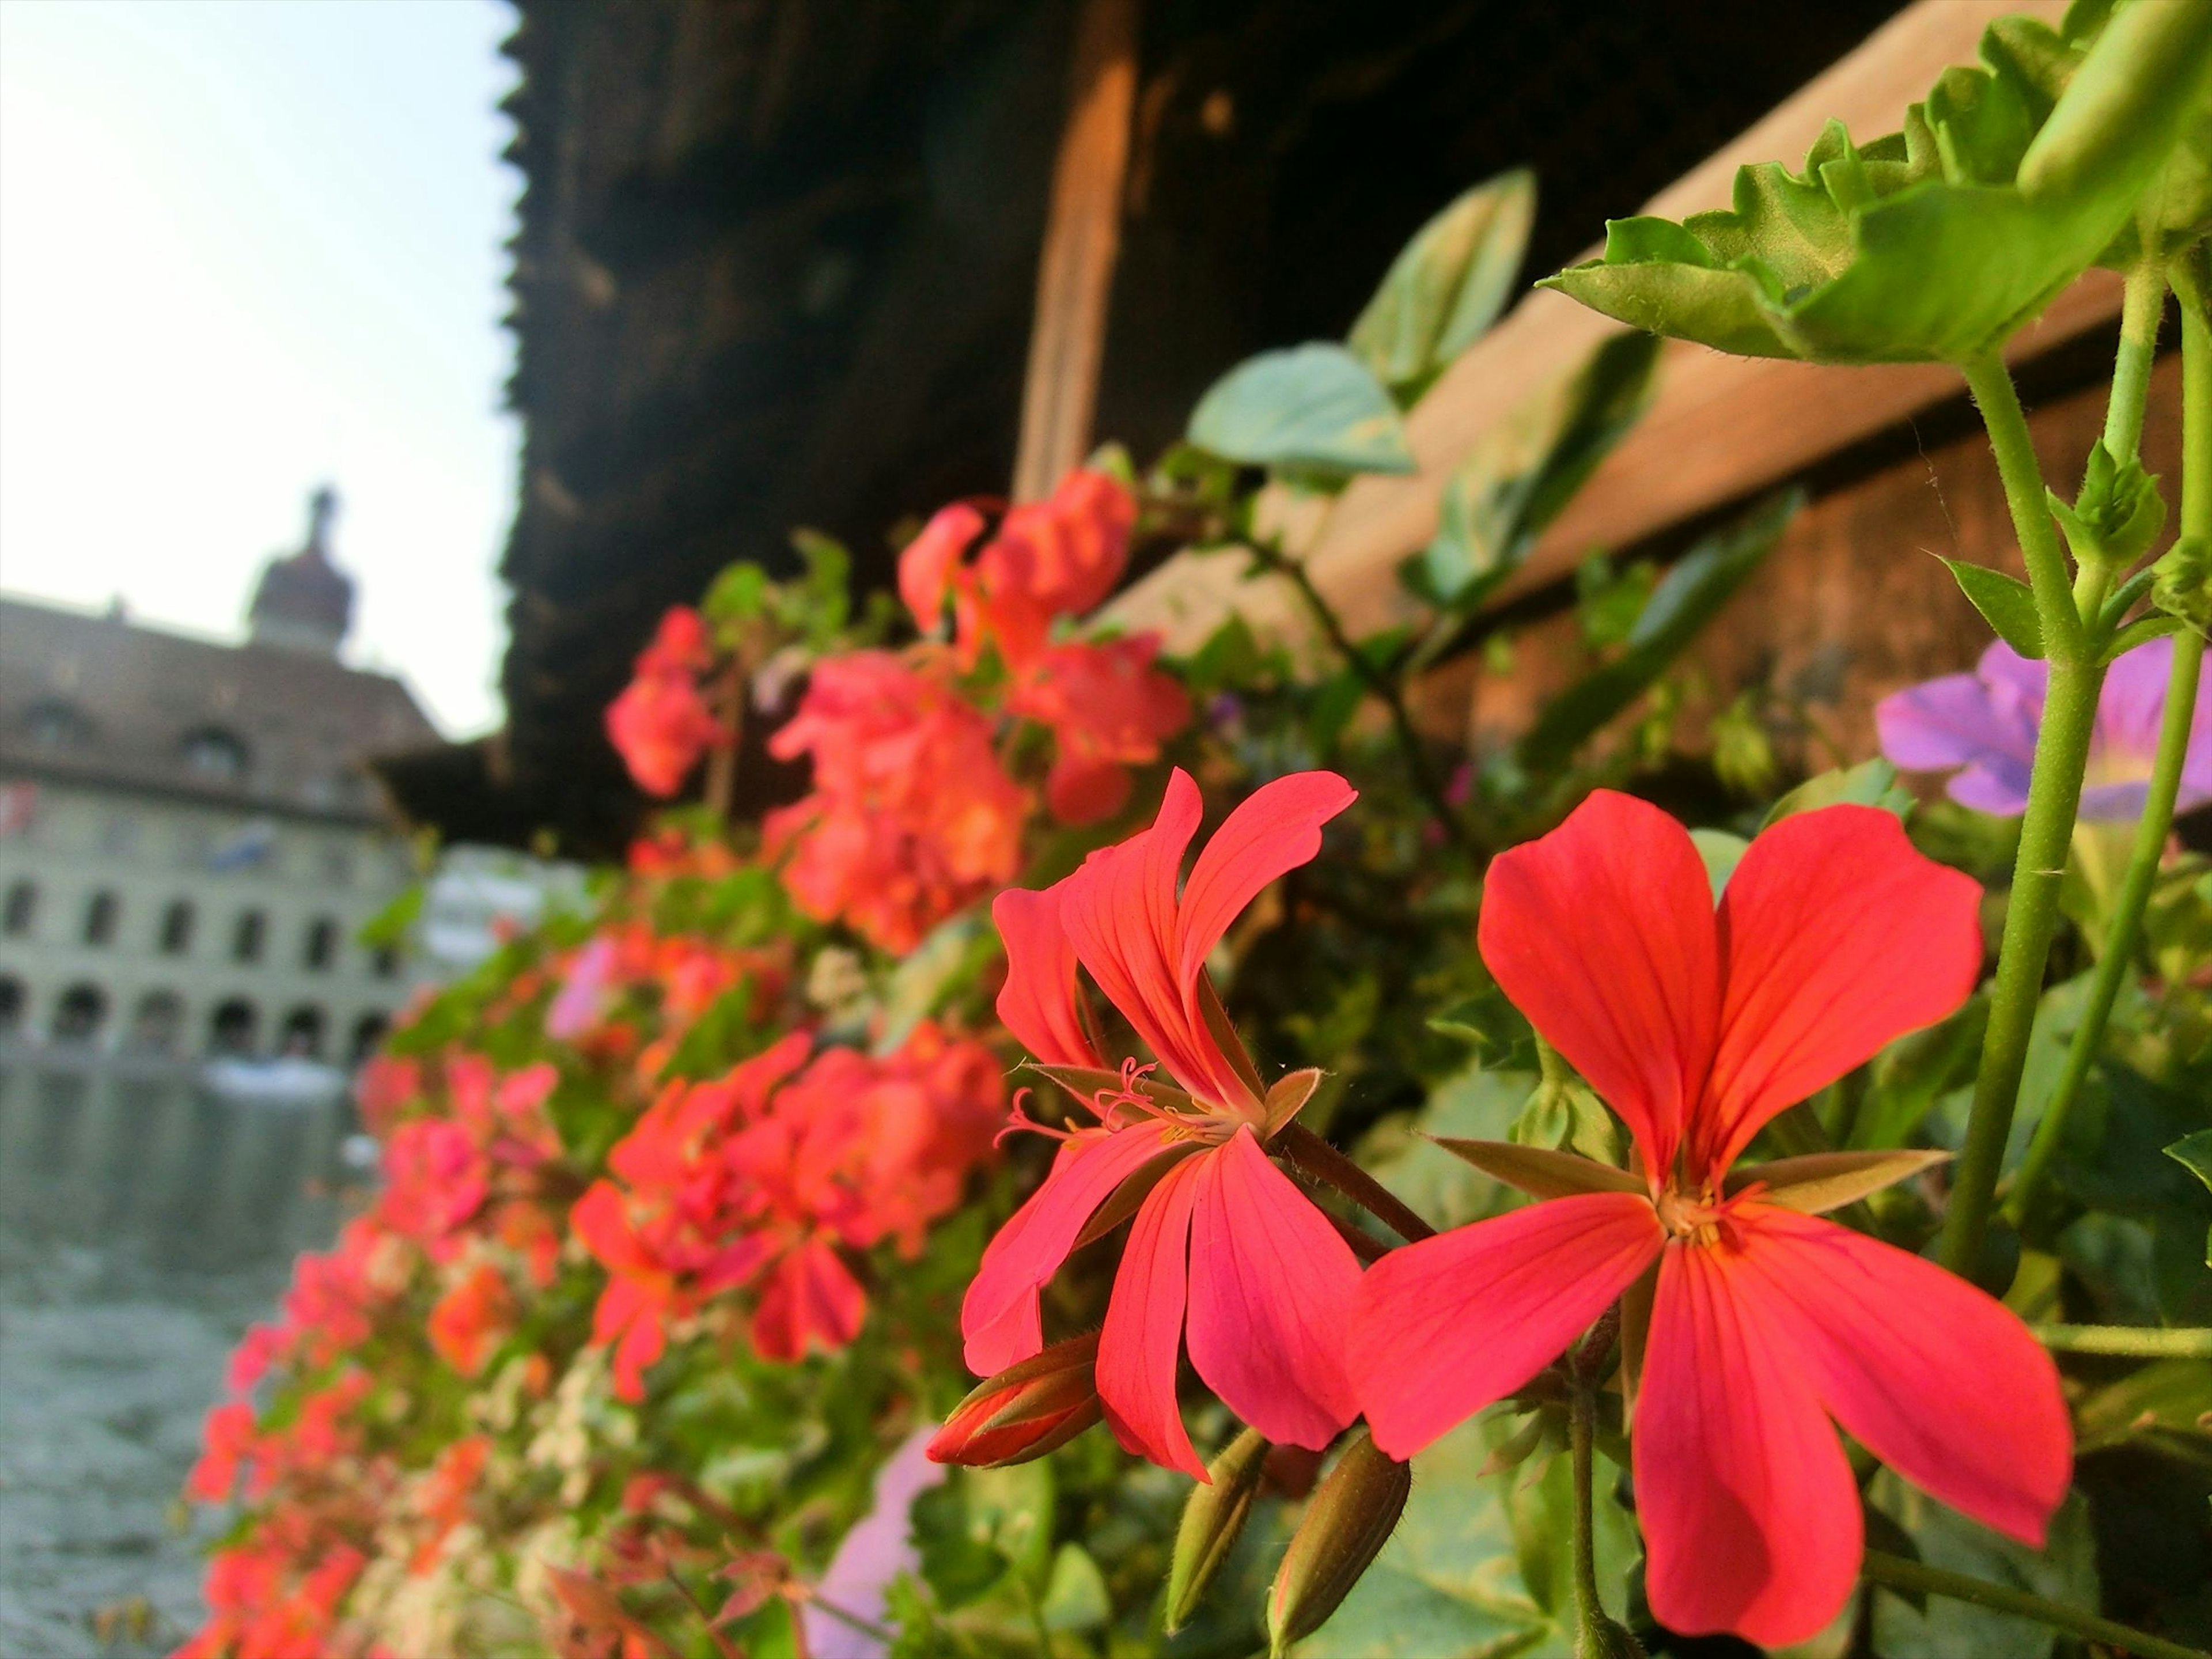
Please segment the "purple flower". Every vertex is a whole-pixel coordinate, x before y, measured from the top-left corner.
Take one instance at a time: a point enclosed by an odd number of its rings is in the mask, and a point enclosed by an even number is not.
[[[2025,811],[2034,747],[2049,678],[2047,664],[2024,659],[2000,641],[1989,646],[1974,672],[1947,676],[1894,693],[1875,711],[1881,751],[1896,767],[1911,771],[1958,768],[1946,791],[1958,803],[1995,815],[2017,817]],[[2170,669],[2172,641],[2162,637],[2125,653],[2110,668],[2100,700],[2079,811],[2084,820],[2127,823],[2141,816],[2154,758]],[[2212,802],[2212,678],[2199,687],[2176,808],[2178,814]]]
[[[584,1035],[598,1023],[615,963],[614,942],[601,935],[592,939],[575,957],[564,982],[549,1006],[544,1024],[547,1035],[557,1040],[570,1041]]]
[[[817,1603],[801,1606],[805,1650],[816,1659],[882,1659],[886,1644],[848,1620],[880,1626],[884,1619],[888,1589],[902,1572],[919,1572],[921,1554],[911,1537],[911,1509],[916,1498],[946,1478],[948,1469],[928,1460],[926,1450],[936,1428],[933,1422],[914,1431],[880,1469],[874,1485],[874,1507],[846,1534],[817,1589]],[[824,1610],[833,1607],[847,1619]]]

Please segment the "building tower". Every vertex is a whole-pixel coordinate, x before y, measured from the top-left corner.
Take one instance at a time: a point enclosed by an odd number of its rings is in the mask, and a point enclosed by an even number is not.
[[[299,551],[271,561],[262,574],[249,609],[249,642],[334,659],[349,629],[353,601],[353,582],[331,563],[327,538],[338,501],[334,489],[325,484],[311,495],[307,538]]]

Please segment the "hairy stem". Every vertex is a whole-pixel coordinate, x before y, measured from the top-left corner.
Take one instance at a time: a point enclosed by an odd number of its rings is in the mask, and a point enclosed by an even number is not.
[[[1381,1185],[1379,1182],[1322,1138],[1294,1121],[1277,1131],[1268,1146],[1292,1167],[1335,1189],[1377,1218],[1409,1243],[1434,1237],[1437,1231]]]
[[[2108,919],[2106,940],[2081,1022],[2071,1040],[2063,1070],[2008,1197],[2007,1212],[2016,1226],[2027,1218],[2064,1139],[2070,1115],[2088,1073],[2124,978],[2134,967],[2134,946],[2160,865],[2185,762],[2204,649],[2203,637],[2191,629],[2176,637],[2154,769],[2127,866]],[[2203,297],[2184,276],[2176,283],[2183,315],[2184,427],[2182,536],[2212,536],[2212,322],[2208,322]],[[2148,303],[2138,298],[2139,278],[2145,270],[2164,280],[2160,268],[2147,262],[2129,277],[2128,303],[2105,440],[2118,461],[2132,459],[2140,434],[2150,360],[2164,289]],[[2116,434],[2130,446],[2124,453],[2113,447]]]
[[[1937,1595],[2027,1619],[2120,1650],[2140,1659],[2212,1659],[2203,1650],[2154,1637],[2101,1617],[2020,1590],[1869,1549],[1865,1553],[1862,1576],[1869,1583],[1902,1591]]]
[[[2120,334],[2103,434],[2104,447],[2115,462],[2123,464],[2136,456],[2148,401],[2148,386],[2164,307],[2166,276],[2160,260],[2146,256],[2128,271]]]
[[[1607,1618],[1596,1584],[1595,1560],[1593,1480],[1593,1450],[1595,1406],[1593,1389],[1578,1380],[1572,1392],[1570,1419],[1570,1434],[1574,1501],[1573,1533],[1573,1578],[1580,1651],[1593,1651]]]
[[[1289,557],[1266,542],[1255,540],[1250,548],[1262,567],[1289,580],[1323,633],[1372,696],[1384,706],[1411,778],[1441,827],[1463,851],[1480,851],[1449,795],[1413,722],[1395,677],[1373,662],[1352,639],[1334,609],[1312,580],[1302,561]]]
[[[2034,1327],[2034,1334],[2046,1348],[2058,1352],[2142,1358],[2212,1359],[2212,1329],[2053,1324]]]
[[[1620,1332],[1618,1305],[1606,1313],[1568,1354],[1565,1364],[1570,1384],[1570,1440],[1573,1496],[1572,1569],[1577,1632],[1577,1659],[1592,1659],[1608,1651],[1643,1651],[1621,1631],[1609,1644],[1607,1638],[1613,1622],[1606,1613],[1596,1582],[1594,1516],[1594,1449],[1597,1398],[1605,1362]]]
[[[2025,1066],[2026,1053],[2059,914],[2058,902],[2103,677],[2068,583],[2064,557],[2049,512],[2024,413],[2002,361],[1990,356],[1967,366],[1967,380],[1983,414],[2034,593],[2051,667],[1973,1103],[1942,1237],[1942,1259],[1954,1272],[1970,1275],[1980,1253]]]

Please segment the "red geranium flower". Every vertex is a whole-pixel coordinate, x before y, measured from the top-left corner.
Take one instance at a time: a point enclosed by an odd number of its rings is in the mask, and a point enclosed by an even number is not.
[[[1139,1207],[1100,1337],[1096,1377],[1107,1418],[1124,1445],[1165,1466],[1205,1475],[1180,1419],[1175,1381],[1186,1327],[1194,1368],[1226,1404],[1273,1441],[1322,1449],[1357,1414],[1340,1349],[1359,1267],[1334,1227],[1268,1159],[1263,1145],[1304,1102],[1311,1073],[1270,1092],[1231,1030],[1205,969],[1206,957],[1238,914],[1266,885],[1318,852],[1321,825],[1348,806],[1355,793],[1333,773],[1304,773],[1270,783],[1235,810],[1201,852],[1178,897],[1176,878],[1202,812],[1196,785],[1178,769],[1153,828],[1093,854],[1078,872],[1044,892],[1006,891],[993,908],[1009,952],[1009,975],[997,1008],[1010,1030],[1048,1065],[1104,1071],[1075,998],[1079,961],[1180,1086],[1152,1083],[1149,1066],[1124,1063],[1120,1088],[1101,1087],[1090,1103],[1098,1125],[1073,1132],[1048,1180],[992,1242],[963,1305],[963,1328],[970,1369],[992,1374],[1040,1352],[1039,1295],[1097,1212],[1127,1181],[1155,1182]]]
[[[714,717],[698,688],[696,674],[712,660],[705,625],[696,611],[679,605],[665,615],[654,638],[636,660],[634,678],[605,712],[606,732],[638,786],[650,794],[672,797],[707,748],[728,741],[728,731]]]
[[[1104,472],[1079,468],[1066,474],[1048,499],[1010,508],[986,541],[987,520],[973,505],[957,502],[939,511],[901,555],[900,593],[925,633],[938,627],[949,597],[953,605],[955,649],[963,666],[973,666],[987,642],[994,643],[1010,666],[1022,668],[1043,647],[1053,618],[1090,611],[1108,597],[1127,564],[1137,503],[1127,489]],[[973,562],[963,562],[980,540]]]
[[[1731,1632],[1769,1647],[1810,1638],[1837,1614],[1858,1575],[1863,1547],[1860,1498],[1829,1416],[1905,1477],[1980,1521],[2037,1546],[2070,1480],[2070,1432],[2053,1362],[2019,1321],[1991,1297],[1925,1261],[1804,1212],[1827,1203],[1731,1166],[1764,1123],[1911,1030],[1944,1018],[1972,992],[1982,957],[1977,884],[1917,854],[1890,814],[1842,805],[1793,817],[1759,838],[1735,871],[1716,914],[1705,872],[1687,832],[1655,806],[1599,791],[1552,835],[1498,857],[1489,873],[1479,934],[1483,957],[1513,1002],[1628,1124],[1642,1160],[1638,1176],[1560,1156],[1555,1172],[1578,1191],[1391,1253],[1365,1277],[1349,1347],[1359,1397],[1378,1446],[1403,1459],[1528,1380],[1656,1264],[1635,1409],[1634,1475],[1652,1613],[1680,1633]]]

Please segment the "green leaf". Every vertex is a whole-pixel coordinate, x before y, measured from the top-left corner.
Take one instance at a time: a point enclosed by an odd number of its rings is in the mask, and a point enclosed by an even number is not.
[[[1391,1194],[1442,1229],[1496,1215],[1508,1206],[1510,1196],[1498,1181],[1470,1167],[1437,1143],[1443,1138],[1502,1141],[1537,1079],[1528,1073],[1485,1070],[1474,1066],[1437,1086],[1420,1112],[1382,1120],[1358,1145],[1358,1159]]]
[[[2025,584],[2003,573],[1962,561],[1942,558],[1960,587],[1999,636],[2021,656],[2039,660],[2045,655],[2041,626],[2031,590]]]
[[[767,572],[757,563],[742,560],[726,568],[716,578],[702,600],[702,610],[707,619],[714,623],[749,621],[761,615],[765,606],[769,586]]]
[[[1201,398],[1188,425],[1189,441],[1220,456],[1251,465],[1338,474],[1364,472],[1407,474],[1416,471],[1396,406],[1365,365],[1342,346],[1318,343],[1259,355],[1231,370]]]
[[[2180,1164],[2198,1177],[2209,1189],[2212,1189],[2212,1128],[2195,1133],[2163,1148],[2166,1156]],[[2208,1267],[2212,1266],[2212,1229],[2208,1229],[2206,1252]]]
[[[1770,497],[1738,521],[1698,543],[1665,574],[1639,615],[1621,653],[1553,700],[1518,746],[1515,759],[1524,771],[1539,774],[1564,765],[1585,742],[1655,684],[1762,562],[1804,497],[1794,489]]]
[[[2149,190],[2164,191],[2177,142],[2198,132],[2212,67],[2212,0],[2166,0],[2123,9],[2092,46],[2025,19],[2003,19],[1984,33],[1981,67],[1948,70],[1898,132],[1860,147],[1832,121],[1796,173],[1773,161],[1739,170],[1729,210],[1694,216],[1680,226],[1649,218],[1613,222],[1602,258],[1564,270],[1543,283],[1633,326],[1737,353],[1826,362],[1968,361],[1990,352],[2034,316],[2129,228]],[[2196,185],[2173,184],[2175,214],[2197,212]]]
[[[2198,1178],[2209,1189],[2212,1189],[2212,1129],[2205,1129],[2192,1133],[2162,1148],[2165,1156],[2181,1164]]]
[[[1604,342],[1578,368],[1526,398],[1486,432],[1449,475],[1440,500],[1438,532],[1413,567],[1413,585],[1430,602],[1468,613],[1479,607],[1514,570],[1601,462],[1633,427],[1649,404],[1658,342],[1650,337],[1631,334]]]
[[[976,1535],[963,1493],[957,1482],[949,1482],[921,1493],[912,1505],[912,1532],[919,1545],[921,1575],[945,1608],[957,1608],[980,1597],[1004,1576],[1009,1565],[1006,1556],[985,1537]]]
[[[2100,1602],[2094,1541],[2087,1505],[2078,1493],[2069,1495],[2051,1522],[2045,1551],[2037,1551],[1977,1524],[1911,1488],[1885,1468],[1875,1473],[1866,1493],[1870,1505],[1886,1513],[1911,1536],[1920,1559],[1929,1566],[1993,1582],[2086,1611],[2096,1612]],[[1871,1650],[1888,1659],[1951,1659],[1967,1654],[1977,1659],[2049,1659],[2057,1638],[2055,1632],[2033,1621],[1931,1595],[1919,1609],[1886,1589],[1873,1596]]]
[[[1705,866],[1713,898],[1717,903],[1733,872],[1750,848],[1750,842],[1741,836],[1722,830],[1703,828],[1692,830],[1690,836]]]
[[[1462,1426],[1414,1458],[1412,1494],[1392,1539],[1329,1623],[1294,1650],[1298,1659],[1571,1659],[1575,1651],[1571,1471],[1567,1459],[1553,1458],[1537,1480],[1525,1481],[1526,1468],[1486,1478],[1480,1471],[1519,1426],[1500,1412]],[[1618,1589],[1638,1557],[1637,1534],[1601,1467],[1592,1505],[1597,1582],[1615,1601],[1608,1612],[1621,1614]]]
[[[2128,652],[2157,639],[2176,635],[2186,629],[2188,623],[2178,617],[2154,615],[2142,618],[2120,629],[2107,644],[2101,654],[2101,661],[2109,665]]]
[[[1766,828],[1793,814],[1841,804],[1875,806],[1905,819],[1915,803],[1912,795],[1897,784],[1897,769],[1886,759],[1876,757],[1850,768],[1833,769],[1816,775],[1781,797],[1770,811],[1761,827]]]
[[[1347,345],[1382,382],[1395,388],[1417,385],[1431,379],[1488,330],[1514,289],[1535,208],[1534,175],[1516,169],[1470,189],[1426,223],[1402,250],[1347,336]]]
[[[1097,1562],[1079,1543],[1063,1543],[1054,1556],[1049,1579],[1040,1607],[1040,1618],[1048,1630],[1079,1631],[1096,1629],[1104,1625],[1112,1615],[1112,1601],[1103,1574]]]
[[[2186,1446],[2195,1441],[2201,1459],[2212,1445],[2205,1424],[2212,1416],[2212,1364],[2202,1360],[2175,1358],[2158,1360],[2087,1395],[2075,1407],[2077,1455],[2143,1437],[2160,1444]]]

